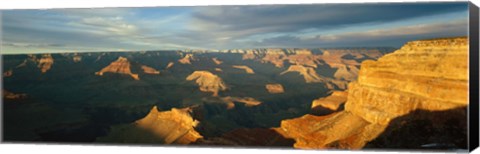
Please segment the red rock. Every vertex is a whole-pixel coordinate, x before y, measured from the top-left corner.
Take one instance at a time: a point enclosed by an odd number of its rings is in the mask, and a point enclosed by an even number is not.
[[[213,92],[213,96],[218,96],[218,92],[221,91],[223,91],[227,89],[227,87],[226,85],[220,77],[207,71],[195,71],[186,78],[187,81],[195,80],[196,84],[200,86],[199,87],[200,91],[207,92]]]
[[[267,84],[266,87],[267,91],[272,94],[275,94],[284,93],[284,89],[282,85],[280,84]]]
[[[96,75],[103,76],[104,73],[114,73],[130,75],[133,79],[138,80],[139,80],[139,78],[138,74],[133,74],[131,71],[130,67],[131,67],[130,63],[127,58],[122,57],[120,56],[117,60],[113,62],[109,65],[98,72],[95,73]]]

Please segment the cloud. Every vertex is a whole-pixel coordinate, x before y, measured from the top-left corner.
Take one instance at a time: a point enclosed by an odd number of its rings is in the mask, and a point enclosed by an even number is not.
[[[2,30],[4,46],[8,47],[6,52],[15,52],[24,48],[48,52],[50,50],[129,50],[150,50],[195,48],[202,49],[258,48],[265,47],[312,47],[340,45],[398,45],[405,40],[430,36],[447,36],[459,34],[463,34],[466,28],[452,23],[452,19],[466,18],[467,13],[457,13],[467,11],[467,3],[461,2],[454,3],[435,3],[345,4],[301,5],[268,5],[246,6],[170,7],[146,8],[71,9],[33,10],[12,10],[2,11]],[[447,19],[446,14],[453,14]],[[466,25],[465,21],[459,25]]]
[[[272,5],[250,6],[232,6],[210,7],[200,7],[194,11],[191,30],[208,33],[213,36],[222,37],[229,35],[233,37],[242,37],[258,33],[289,32],[298,32],[307,29],[317,29],[321,30],[353,26],[360,24],[375,24],[402,20],[437,14],[466,10],[467,6],[466,3],[415,3],[387,4],[334,4],[312,5]]]
[[[424,39],[436,37],[463,36],[468,35],[468,20],[458,20],[445,23],[426,24],[396,27],[385,29],[374,30],[327,35],[317,35],[309,37],[306,37],[287,35],[269,38],[266,38],[260,41],[255,41],[249,42],[252,46],[263,47],[309,47],[313,48],[320,47],[330,47],[353,46],[399,46],[406,42],[411,40]],[[383,42],[380,44],[373,44],[370,42]]]
[[[66,45],[62,44],[36,44],[20,43],[16,43],[2,42],[2,45],[5,46],[16,47],[33,48],[37,48],[54,47],[63,47]]]

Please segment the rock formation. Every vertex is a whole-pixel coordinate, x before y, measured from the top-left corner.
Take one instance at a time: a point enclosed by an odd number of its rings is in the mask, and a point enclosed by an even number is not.
[[[256,58],[257,58],[255,51],[251,50],[247,50],[245,54],[242,55],[242,59],[245,60],[247,60],[252,59],[252,60]]]
[[[311,106],[312,110],[312,113],[316,115],[323,115],[328,114],[334,111],[339,111],[341,105],[345,103],[347,99],[348,93],[349,92],[339,91],[333,91],[333,93],[329,96],[317,99],[313,101]]]
[[[245,70],[246,73],[249,74],[255,74],[255,72],[250,67],[243,65],[234,65],[231,67]]]
[[[409,42],[400,49],[391,54],[386,55],[375,61],[370,60],[363,62],[359,74],[358,81],[351,84],[352,88],[349,91],[349,101],[346,105],[346,110],[359,115],[371,123],[376,123],[385,124],[393,118],[407,113],[415,109],[436,110],[443,110],[468,105],[468,42],[467,38],[450,38],[448,39],[422,40]],[[366,95],[370,97],[361,97]],[[374,111],[383,111],[378,113]]]
[[[11,69],[7,71],[6,70],[3,74],[3,77],[9,77],[13,75],[13,70]]]
[[[178,60],[178,62],[180,62],[182,64],[191,64],[191,61],[195,60],[194,56],[193,58],[193,54],[186,54],[183,58]]]
[[[360,60],[369,59],[377,59],[383,55],[383,53],[376,49],[325,49],[322,54],[317,57],[328,65],[333,68],[338,68],[334,75],[335,79],[339,79],[349,81],[354,81],[358,75],[358,68],[360,65]]]
[[[282,49],[267,49],[267,50],[264,57],[261,60],[261,62],[266,63],[271,63],[275,65],[275,67],[282,67],[285,65],[283,64],[286,57],[286,55],[283,51]]]
[[[356,80],[356,79],[358,75],[359,70],[356,66],[348,65],[342,65],[344,66],[339,66],[337,71],[334,73],[334,77],[337,79],[340,79],[348,81],[352,81]]]
[[[267,91],[272,94],[284,93],[284,89],[282,85],[280,84],[267,84],[266,87]]]
[[[50,70],[54,62],[54,60],[51,55],[52,54],[43,54],[41,58],[39,60],[38,58],[38,63],[37,67],[40,68],[40,69],[42,73],[46,73],[49,69]]]
[[[328,65],[333,68],[349,69],[353,66],[359,66],[361,61],[367,59],[376,59],[383,55],[383,53],[391,50],[390,48],[386,49],[378,48],[379,49],[373,48],[364,48],[342,49],[320,49],[324,53],[320,55],[312,53],[311,49],[277,49],[272,48],[268,49],[260,49],[246,50],[242,57],[243,60],[249,60],[247,59],[255,60],[259,61],[263,63],[269,63],[273,64],[277,67],[283,67],[285,61],[293,65],[301,65],[316,68],[320,65]],[[340,70],[339,75],[341,75],[344,70]],[[349,73],[348,76],[353,73]]]
[[[15,67],[15,68],[19,68],[24,67],[27,65],[28,59],[25,59],[24,61]]]
[[[281,75],[285,74],[286,73],[293,72],[297,72],[304,77],[306,83],[320,82],[324,81],[316,72],[314,69],[314,68],[302,66],[303,65],[291,65],[288,69],[280,74]]]
[[[256,106],[262,104],[262,102],[253,98],[249,97],[234,97],[229,96],[225,97],[207,97],[202,99],[202,101],[210,103],[217,103],[226,104],[227,108],[228,109],[232,109],[235,107],[235,103],[241,103],[248,107]]]
[[[17,93],[13,93],[9,91],[3,89],[2,91],[3,97],[3,98],[8,99],[21,99],[26,97],[27,95],[22,93],[18,94]]]
[[[120,126],[112,128],[112,130],[109,135],[97,139],[98,142],[111,142],[136,143],[148,143],[171,144],[188,144],[194,142],[199,139],[204,138],[194,129],[200,122],[191,117],[192,108],[183,108],[181,109],[173,108],[169,111],[159,112],[155,105],[148,114],[148,115],[141,119],[136,121],[132,124],[125,126]]]
[[[279,74],[281,75],[292,72],[296,72],[300,74],[300,75],[304,77],[306,83],[324,83],[327,87],[329,89],[346,89],[347,85],[347,81],[345,81],[334,79],[329,78],[318,75],[314,69],[314,68],[301,65],[291,65],[287,70]]]
[[[213,92],[213,96],[218,96],[218,92],[221,91],[223,91],[227,89],[227,87],[226,85],[220,77],[207,71],[195,71],[186,78],[187,81],[195,80],[196,84],[200,86],[199,87],[200,91],[207,92]]]
[[[317,64],[320,63],[318,58],[317,56],[312,54],[310,50],[306,49],[300,49],[298,50],[294,50],[295,54],[291,55],[288,56],[287,59],[289,63],[296,65],[302,65],[310,67],[317,68]]]
[[[144,72],[144,73],[149,74],[160,74],[160,71],[157,70],[151,67],[144,65],[142,65],[141,68]]]
[[[402,48],[375,61],[366,61],[362,63],[357,82],[351,83],[348,88],[348,95],[345,105],[346,110],[325,116],[306,115],[299,118],[281,121],[281,128],[285,135],[296,140],[294,147],[307,149],[318,148],[360,149],[368,142],[378,137],[390,123],[392,119],[406,115],[416,110],[439,111],[448,110],[468,106],[468,40],[465,36],[459,38],[450,38],[414,41],[406,43]],[[403,138],[391,138],[399,144]],[[441,128],[445,123],[441,123],[433,126]],[[438,121],[431,121],[431,123],[438,123]],[[449,117],[443,117],[444,121]]]
[[[215,56],[213,59],[212,57],[212,62],[213,60],[215,64],[219,65],[223,63],[223,61],[218,60]]]
[[[109,65],[98,72],[95,73],[96,75],[103,76],[104,73],[114,73],[130,75],[133,79],[138,80],[139,80],[139,78],[138,74],[133,74],[131,71],[131,65],[127,58],[120,56],[117,60],[113,62]]]
[[[76,63],[81,61],[82,57],[80,55],[76,54],[73,56],[73,61]]]
[[[166,67],[166,69],[167,69],[171,68],[174,64],[173,62],[169,62]]]

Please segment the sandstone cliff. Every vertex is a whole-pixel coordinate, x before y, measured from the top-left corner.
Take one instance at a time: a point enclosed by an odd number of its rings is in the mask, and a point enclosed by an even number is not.
[[[248,74],[255,74],[255,72],[250,67],[243,65],[233,65],[232,67],[234,68],[246,70],[244,71]]]
[[[324,116],[305,115],[303,117],[282,121],[281,128],[285,135],[296,140],[294,147],[299,148],[332,148],[355,149],[361,148],[384,132],[393,119],[409,114],[416,110],[437,111],[449,110],[467,106],[468,102],[468,39],[464,37],[450,38],[414,41],[406,43],[402,48],[375,61],[366,61],[362,63],[357,82],[351,83],[348,88],[348,94],[344,111]],[[439,120],[432,121],[434,128],[440,129],[448,124],[448,117],[444,117]],[[391,138],[397,142],[401,142],[401,138]],[[467,127],[460,125],[456,127]],[[449,117],[456,117],[455,114]],[[445,135],[440,132],[440,136]]]
[[[314,68],[301,65],[291,65],[287,70],[279,74],[281,75],[292,72],[296,72],[300,74],[304,79],[306,83],[318,83],[320,82],[325,84],[326,85],[328,89],[346,89],[347,85],[346,81],[339,80],[321,76],[317,74]]]
[[[225,97],[215,97],[207,98],[209,97],[203,98],[202,97],[202,101],[209,103],[218,103],[225,104],[227,109],[231,109],[235,108],[235,103],[241,103],[248,107],[256,106],[262,104],[262,102],[253,98],[249,97],[234,97],[229,96]]]
[[[287,62],[294,65],[302,65],[316,68],[320,64],[326,63],[331,67],[336,68],[340,66],[356,66],[360,65],[360,61],[367,59],[377,59],[385,54],[383,53],[391,50],[390,48],[386,49],[379,48],[379,49],[372,48],[370,49],[361,48],[345,49],[320,49],[324,54],[315,54],[309,49],[279,49],[271,48],[269,49],[251,49],[245,51],[242,58],[245,60],[250,59],[254,60],[258,60],[264,63],[271,63],[278,67],[283,67],[283,63]]]
[[[14,93],[3,89],[2,92],[3,98],[8,99],[19,99],[24,98],[28,95],[21,93]]]
[[[306,83],[319,82],[325,81],[315,72],[314,68],[302,66],[303,65],[291,65],[288,69],[280,74],[281,75],[291,72],[296,72],[303,76],[304,78]]]
[[[334,73],[334,77],[337,79],[340,79],[348,81],[352,81],[356,80],[356,79],[358,75],[359,70],[356,66],[348,65],[342,65],[344,66],[339,66],[337,71]]]
[[[291,55],[290,55],[285,59],[290,63],[296,65],[302,65],[310,67],[317,68],[317,64],[320,63],[318,56],[312,54],[310,50],[306,49],[300,49],[298,50],[294,50],[295,54]]]
[[[219,58],[214,57],[213,59],[212,57],[212,61],[216,64],[219,65],[223,63],[223,61],[219,60],[217,59]]]
[[[348,92],[340,91],[333,91],[331,95],[329,96],[317,99],[313,101],[311,106],[312,110],[312,114],[319,115],[323,115],[328,114],[335,111],[339,111],[342,105],[346,102],[348,94]]]
[[[285,65],[283,64],[286,57],[285,51],[284,53],[282,49],[267,49],[265,53],[265,55],[261,60],[261,62],[266,63],[271,63],[275,65],[275,67],[282,67]]]
[[[169,111],[165,111],[159,112],[155,105],[148,114],[148,115],[141,119],[136,121],[132,124],[122,126],[114,127],[109,135],[97,139],[98,142],[111,142],[136,143],[148,143],[171,144],[188,144],[194,142],[199,139],[203,138],[194,128],[200,123],[191,117],[192,108],[183,108],[181,109],[173,108]]]
[[[166,67],[165,69],[167,69],[171,68],[174,64],[173,62],[169,62]]]
[[[252,50],[248,50],[242,55],[242,59],[245,60],[253,59],[257,58],[256,53],[256,51]]]
[[[218,96],[218,92],[221,91],[223,91],[227,89],[227,87],[226,85],[220,77],[207,71],[195,71],[186,78],[187,81],[195,80],[196,83],[199,87],[200,91],[207,92],[213,92],[213,96]]]
[[[79,55],[75,54],[73,57],[73,61],[76,63],[81,61],[82,57]]]
[[[160,74],[160,71],[157,70],[151,67],[144,65],[142,65],[141,68],[144,72],[144,73],[149,74]]]
[[[54,62],[54,60],[51,55],[52,54],[43,54],[41,58],[39,60],[38,58],[38,63],[37,67],[40,68],[40,69],[42,73],[46,73],[49,69],[50,70]]]
[[[133,74],[131,71],[131,65],[127,58],[122,57],[120,56],[117,60],[113,62],[109,65],[98,72],[95,73],[96,75],[103,76],[104,73],[114,73],[130,75],[133,79],[138,80],[139,80],[139,78],[138,74]]]
[[[284,93],[284,89],[282,85],[280,84],[267,84],[266,87],[267,91],[272,94]]]
[[[178,60],[178,62],[180,62],[182,64],[191,64],[191,60],[192,61],[196,60],[193,55],[194,54],[186,54],[183,58]]]

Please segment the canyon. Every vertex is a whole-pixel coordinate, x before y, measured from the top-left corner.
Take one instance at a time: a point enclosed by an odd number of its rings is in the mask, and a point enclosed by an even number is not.
[[[347,98],[344,94],[335,93],[324,99],[314,101],[312,107],[318,104],[330,109],[336,109],[326,106],[325,101],[332,101],[335,107],[340,102],[345,102],[345,107],[343,111],[324,116],[306,115],[298,118],[282,121],[281,128],[289,138],[295,139],[294,147],[308,149],[336,148],[349,149],[360,149],[383,133],[393,120],[419,110],[424,110],[432,112],[450,110],[468,106],[468,38],[455,38],[423,40],[408,42],[400,49],[384,56],[375,61],[368,60],[363,62],[356,82],[349,83]],[[408,120],[435,118],[433,129],[442,130],[450,119],[466,122],[465,109],[454,115],[447,117],[429,117],[425,115],[414,117]],[[408,143],[401,143],[401,139],[388,138],[387,141],[400,140],[395,144],[410,144]],[[449,140],[435,141],[430,137],[425,144],[429,142],[449,142]],[[466,144],[455,146],[465,148]],[[422,146],[417,144],[415,148],[419,148]],[[434,134],[439,137],[444,134]]]
[[[398,49],[378,47],[364,48],[319,48],[313,49],[293,48],[235,49],[212,51],[204,50],[84,53],[13,55],[5,56],[4,74],[5,88],[14,92],[3,91],[7,106],[6,121],[7,141],[95,142],[108,143],[149,144],[252,146],[275,146],[306,149],[346,149],[411,147],[416,148],[434,143],[453,144],[455,148],[464,148],[461,137],[465,111],[459,110],[468,105],[468,40],[461,37],[412,41]],[[417,127],[421,130],[435,130],[426,132],[421,141],[395,140],[399,136],[413,132]],[[32,117],[45,117],[45,121],[33,120]],[[439,135],[446,130],[458,133]],[[444,112],[454,113],[446,117]],[[20,123],[13,119],[23,119]]]

